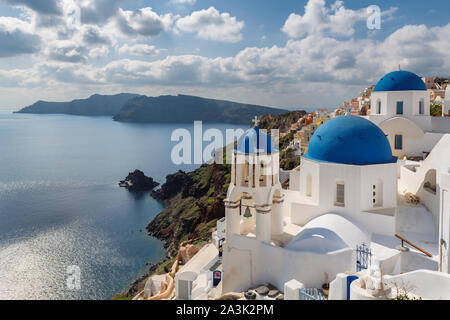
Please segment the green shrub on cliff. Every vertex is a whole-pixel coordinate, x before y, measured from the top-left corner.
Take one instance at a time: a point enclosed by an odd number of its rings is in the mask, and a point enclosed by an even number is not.
[[[205,165],[195,171],[188,173],[178,173],[178,179],[185,182],[174,196],[169,197],[165,202],[166,206],[164,210],[148,225],[147,230],[152,235],[164,241],[170,257],[176,256],[179,246],[183,241],[200,239],[205,240],[210,240],[210,235],[216,224],[217,220],[223,217],[225,211],[223,201],[226,195],[227,188],[224,187],[229,185],[231,177],[230,170],[230,166],[213,164],[215,165]],[[169,179],[161,189],[168,190],[174,190],[174,186],[166,184],[175,184],[179,183],[177,180]],[[156,192],[159,198],[166,199],[164,192]]]

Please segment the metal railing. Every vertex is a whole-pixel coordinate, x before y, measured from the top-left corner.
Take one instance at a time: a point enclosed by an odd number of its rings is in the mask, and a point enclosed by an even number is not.
[[[327,298],[320,289],[314,288],[301,288],[300,291],[300,300],[327,300]]]
[[[406,243],[416,249],[423,253],[429,257],[433,257],[432,255],[423,249],[414,244],[401,236],[397,234],[394,236],[396,237],[402,241],[402,247],[404,247],[404,243]]]
[[[368,269],[368,268],[371,264],[372,254],[371,248],[365,245],[367,244],[363,244],[361,245],[356,247],[356,268],[357,272]]]

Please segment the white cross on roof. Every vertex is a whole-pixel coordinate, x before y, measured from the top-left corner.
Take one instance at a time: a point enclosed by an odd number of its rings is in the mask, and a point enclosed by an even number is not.
[[[260,122],[260,121],[256,115],[255,117],[252,121],[256,127],[257,126],[258,126]]]

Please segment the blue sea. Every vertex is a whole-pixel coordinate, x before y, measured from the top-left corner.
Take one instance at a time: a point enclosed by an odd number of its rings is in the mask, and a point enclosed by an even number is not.
[[[173,129],[184,128],[193,131],[193,124],[178,125],[160,124],[143,125],[113,122],[110,117],[84,117],[60,115],[29,115],[0,111],[0,299],[107,299],[125,289],[148,269],[147,262],[157,262],[166,256],[161,242],[146,235],[145,226],[162,210],[163,206],[151,198],[148,193],[136,195],[118,187],[118,182],[135,169],[140,169],[157,181],[163,183],[167,175],[178,170],[190,171],[199,166],[189,165],[177,166],[171,162],[170,155],[175,143],[170,140]],[[79,266],[81,290],[71,290],[67,287],[68,266]],[[212,123],[203,128],[233,129],[244,127]]]

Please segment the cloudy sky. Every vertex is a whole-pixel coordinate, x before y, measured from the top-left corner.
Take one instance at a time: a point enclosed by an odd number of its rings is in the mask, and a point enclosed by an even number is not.
[[[39,100],[60,101],[84,98],[94,93],[106,94],[128,92],[152,95],[183,93],[266,105],[288,107],[337,106],[344,100],[356,95],[366,86],[376,82],[383,74],[401,67],[423,76],[450,76],[450,3],[446,1],[407,1],[347,0],[343,1],[307,0],[102,0],[0,0],[0,107],[18,108]],[[370,30],[367,26],[369,15],[366,8],[377,4],[381,10],[381,30]]]

